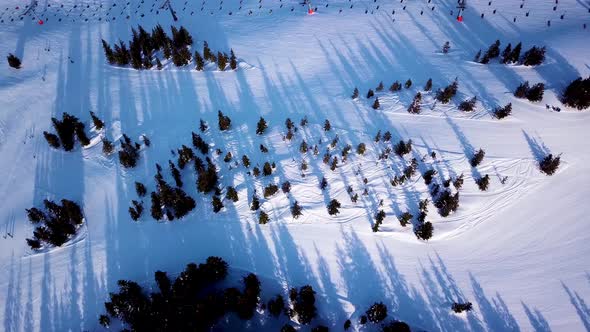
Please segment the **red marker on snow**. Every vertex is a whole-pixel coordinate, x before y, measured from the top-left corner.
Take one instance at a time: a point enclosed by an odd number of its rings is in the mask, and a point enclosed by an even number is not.
[[[458,22],[463,22],[463,16],[458,16],[457,19]]]
[[[40,19],[39,18],[38,23],[39,25],[43,25],[44,23],[44,21]]]

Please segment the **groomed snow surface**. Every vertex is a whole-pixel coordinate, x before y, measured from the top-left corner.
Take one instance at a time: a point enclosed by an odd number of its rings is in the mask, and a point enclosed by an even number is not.
[[[102,331],[97,319],[118,279],[130,279],[150,288],[156,269],[178,274],[188,262],[200,262],[212,255],[223,257],[233,269],[229,283],[234,285],[248,271],[261,277],[264,303],[278,292],[310,283],[316,291],[319,316],[311,326],[323,324],[338,332],[349,317],[355,330],[379,330],[377,325],[358,326],[357,320],[372,303],[382,301],[388,306],[388,319],[402,319],[418,331],[590,331],[590,229],[588,225],[590,186],[590,113],[565,108],[557,99],[570,80],[590,74],[590,23],[590,2],[583,0],[552,1],[510,0],[469,0],[463,23],[456,22],[456,2],[450,0],[362,1],[319,1],[315,15],[306,15],[306,8],[294,0],[272,1],[171,1],[180,20],[173,22],[167,10],[155,11],[161,1],[120,1],[107,17],[112,1],[40,1],[33,16],[18,17],[26,4],[15,0],[3,0],[0,7],[0,55],[14,53],[23,60],[23,69],[13,70],[3,59],[0,75],[0,233],[0,331]],[[197,132],[200,117],[211,125],[204,138],[224,154],[214,157],[223,186],[235,185],[241,200],[214,214],[210,196],[196,192],[193,166],[182,171],[185,191],[197,201],[197,208],[181,221],[157,222],[149,215],[149,199],[144,198],[145,212],[139,222],[132,222],[127,210],[136,195],[134,181],[142,182],[153,192],[156,162],[165,167],[174,150],[191,143],[191,131]],[[186,26],[200,52],[205,39],[213,50],[234,50],[241,64],[237,71],[195,71],[193,67],[143,71],[108,66],[99,41],[130,40],[131,27],[141,23],[148,31],[159,22],[168,33],[170,24]],[[50,148],[41,133],[52,130],[50,118],[68,112],[91,126],[89,111],[95,112],[107,125],[101,134],[115,141],[124,133],[136,141],[145,133],[153,144],[143,151],[136,169],[122,169],[116,155],[104,157],[100,144],[67,152]],[[431,197],[420,175],[394,188],[389,182],[414,156],[419,160],[434,151],[438,158],[425,157],[418,170],[435,169],[437,182],[462,173],[466,176],[458,211],[445,219],[439,216],[431,202],[427,219],[434,224],[434,237],[428,242],[417,240],[410,226],[403,228],[395,216],[405,211],[417,212],[419,200]],[[26,217],[25,208],[40,207],[44,198],[77,200],[83,208],[87,225],[65,246],[40,253],[32,253],[24,240],[32,235],[33,227]],[[472,57],[498,39],[502,44],[523,42],[523,51],[534,45],[547,47],[547,60],[537,67],[474,63]],[[459,92],[450,105],[434,105],[433,92],[425,93],[420,116],[405,112],[414,95],[432,77],[435,91],[458,77]],[[289,180],[293,186],[289,196],[281,192],[261,204],[272,220],[263,226],[248,206],[255,189]],[[277,331],[288,320],[261,314],[245,323],[232,316],[219,326],[228,330]],[[278,167],[272,177],[251,177],[243,167],[222,162],[227,150],[235,156],[249,155],[253,165],[274,161]],[[321,158],[336,133],[339,137],[336,155],[347,144],[354,146],[348,160],[332,172]],[[546,84],[544,101],[535,103],[513,98],[513,90],[524,81]],[[388,160],[378,160],[379,153],[401,139],[414,141],[413,153],[403,159],[391,154]],[[562,155],[562,165],[554,176],[539,173],[538,158],[549,152]],[[286,117],[297,123],[307,116],[308,127],[299,128],[291,142],[284,141]],[[386,90],[377,93],[382,107],[374,111],[364,95],[383,80]],[[460,300],[472,301],[475,310],[464,316],[452,314],[451,303]],[[491,109],[513,102],[513,115],[500,121],[491,117]],[[221,133],[217,127],[217,110],[232,118],[232,130]],[[477,109],[471,114],[460,113],[457,104],[477,95]],[[470,168],[468,157],[481,147],[487,153],[481,166]],[[302,138],[312,147],[321,140],[319,156],[298,152]],[[370,231],[376,212],[382,208],[387,215],[379,233]],[[482,193],[472,179],[489,173],[491,189]],[[334,197],[343,204],[338,216],[329,216],[325,204]],[[414,85],[393,94],[387,89],[396,79],[403,83],[410,77]],[[255,134],[256,123],[261,115],[269,122],[269,129],[262,137]],[[303,217],[293,220],[288,207],[296,199],[303,208]],[[378,130],[392,132],[392,143],[373,142]],[[351,184],[360,200],[352,204],[346,189]],[[365,157],[354,153],[357,143],[367,143]],[[452,46],[448,55],[439,51],[447,39]],[[330,185],[321,192],[318,183],[325,175]],[[305,158],[310,168],[301,176],[300,164]],[[362,97],[354,101],[349,97],[357,86]],[[325,118],[332,122],[331,132],[322,129]],[[545,104],[561,107],[561,112],[546,110]],[[267,154],[260,153],[260,143],[270,148]],[[168,169],[164,177],[173,184]]]

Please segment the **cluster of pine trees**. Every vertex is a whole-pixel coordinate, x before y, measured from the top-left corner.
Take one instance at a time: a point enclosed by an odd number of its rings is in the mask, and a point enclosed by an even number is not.
[[[543,83],[538,83],[532,86],[529,86],[529,82],[525,81],[517,87],[513,95],[518,98],[525,98],[533,102],[537,102],[542,100],[544,92],[544,87],[545,87]]]
[[[590,75],[588,78],[584,79],[580,77],[570,83],[563,93],[562,100],[565,105],[576,108],[580,110],[590,107]]]
[[[110,294],[110,301],[105,302],[106,314],[100,316],[99,321],[102,326],[109,327],[113,318],[119,320],[133,331],[204,331],[209,329],[222,317],[229,312],[237,312],[241,317],[247,316],[251,317],[252,307],[252,302],[258,302],[258,295],[260,291],[260,284],[257,277],[251,274],[244,278],[244,290],[242,291],[234,287],[223,289],[217,285],[227,277],[228,264],[220,257],[208,257],[206,262],[198,265],[193,263],[188,264],[183,272],[176,278],[171,280],[166,272],[156,271],[154,277],[158,289],[149,293],[134,281],[118,280],[119,291]]]
[[[86,146],[90,144],[90,141],[85,132],[85,125],[76,117],[64,112],[62,116],[62,121],[52,116],[52,123],[57,135],[44,131],[43,134],[49,145],[54,148],[58,148],[61,146],[66,151],[71,151],[74,147],[75,142],[77,138],[81,145]]]
[[[120,141],[121,145],[121,150],[118,152],[120,164],[126,168],[132,168],[137,165],[137,161],[139,157],[140,144],[136,142],[132,142],[130,138],[125,134],[123,134],[123,139]]]
[[[83,222],[83,215],[82,210],[79,205],[72,201],[63,198],[60,205],[50,200],[45,199],[43,203],[45,208],[46,212],[34,207],[26,210],[28,218],[31,223],[35,225],[35,229],[33,232],[33,238],[27,238],[26,240],[31,249],[36,250],[45,245],[61,246],[72,236],[76,233],[77,230]]]
[[[152,29],[151,33],[146,31],[140,24],[136,29],[132,27],[132,40],[129,41],[129,47],[121,40],[112,46],[103,39],[102,44],[106,59],[112,65],[124,66],[131,65],[131,67],[138,70],[145,69],[152,69],[155,65],[158,70],[163,69],[162,60],[155,54],[160,52],[163,58],[172,61],[173,64],[179,67],[187,65],[193,60],[197,70],[204,70],[205,61],[215,62],[220,70],[225,70],[228,64],[232,70],[237,69],[237,60],[232,49],[229,56],[226,53],[218,52],[216,57],[209,47],[206,41],[204,43],[203,56],[197,51],[193,54],[190,49],[193,44],[192,36],[182,25],[179,29],[171,25],[171,33],[172,37],[168,36],[160,24]]]
[[[169,222],[177,218],[182,218],[195,208],[196,204],[193,198],[188,195],[181,189],[182,183],[179,172],[171,161],[170,164],[170,169],[177,186],[175,187],[170,186],[164,179],[161,173],[161,167],[157,165],[157,173],[155,177],[156,185],[157,190],[151,193],[151,200],[152,204],[151,209],[151,214],[154,219],[161,220],[165,215]]]
[[[513,49],[510,43],[506,46],[502,52],[500,52],[500,41],[496,40],[488,49],[482,58],[481,49],[476,55],[474,61],[484,64],[488,64],[492,59],[501,57],[500,62],[504,64],[516,64],[514,63],[522,64],[526,66],[533,66],[542,64],[545,59],[546,48],[534,46],[527,50],[521,57],[522,45],[523,44],[519,42]]]
[[[21,67],[21,61],[18,57],[11,53],[9,53],[8,57],[7,55],[7,60],[10,67],[17,69],[20,69]]]

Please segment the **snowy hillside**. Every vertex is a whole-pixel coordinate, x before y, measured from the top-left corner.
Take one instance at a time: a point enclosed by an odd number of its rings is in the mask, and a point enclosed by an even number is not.
[[[297,0],[170,1],[179,21],[175,21],[161,0],[42,0],[22,17],[31,4],[15,0],[0,0],[0,175],[0,331],[103,331],[97,320],[119,279],[134,280],[149,289],[156,269],[176,275],[190,262],[200,263],[210,256],[222,256],[230,266],[230,285],[252,271],[261,279],[263,304],[276,294],[308,284],[316,291],[318,316],[310,326],[296,326],[304,332],[321,323],[338,332],[349,318],[353,330],[379,331],[380,324],[358,325],[358,320],[375,301],[387,304],[388,318],[404,321],[417,331],[590,331],[590,206],[590,109],[580,111],[562,104],[560,96],[571,81],[590,74],[590,2],[586,0],[469,0],[460,23],[455,0],[325,0],[312,2],[313,15]],[[198,72],[194,62],[180,68],[165,60],[162,69],[137,70],[108,64],[101,42],[128,42],[138,24],[150,32],[159,23],[169,34],[171,25],[185,27],[193,37],[192,52],[202,50],[205,40],[213,51],[236,52],[238,69],[221,71],[211,62]],[[184,219],[155,221],[150,214],[150,192],[156,191],[156,163],[162,165],[164,180],[174,185],[167,161],[176,162],[182,144],[192,148],[192,131],[207,141],[223,194],[229,185],[237,189],[238,202],[223,199],[224,208],[216,214],[211,204],[212,194],[198,192],[194,165],[181,169],[183,189],[197,205]],[[24,209],[43,206],[43,199],[77,201],[83,209],[84,222],[64,245],[35,251],[26,244],[35,229]],[[546,60],[540,65],[502,64],[496,59],[485,65],[473,60],[479,49],[483,52],[498,39],[503,47],[522,43],[523,52],[534,46],[546,46]],[[61,118],[64,111],[82,120],[91,143],[84,147],[77,143],[72,152],[50,148],[42,132],[54,132],[51,117]],[[443,218],[433,203],[432,186],[425,183],[423,173],[433,169],[433,184],[463,176],[464,185],[458,190],[451,184],[448,189],[461,194],[458,210]],[[117,154],[103,155],[101,138],[114,142],[118,151],[124,134],[139,143],[145,134],[152,144],[141,146],[136,168],[123,168]],[[246,323],[232,316],[215,327],[219,330],[279,331],[289,317],[272,318],[262,311]],[[415,235],[422,200],[429,199],[427,219],[434,227],[432,239],[424,242]],[[544,83],[545,93],[538,103],[512,95],[522,82]],[[127,211],[137,196],[135,181],[146,185],[145,211],[136,223]],[[539,171],[539,161],[548,154],[561,155],[561,166],[550,177]],[[457,79],[458,92],[447,105],[436,101],[436,94]],[[271,221],[259,225],[259,212],[250,209],[255,192]],[[450,308],[454,301],[472,301],[474,308],[468,314],[454,314]],[[412,151],[400,158],[393,149],[400,140],[412,142]],[[265,162],[276,164],[271,176],[252,176],[253,167],[263,168]],[[422,94],[420,115],[406,112],[418,91]],[[512,115],[498,120],[492,111],[512,102]],[[219,131],[218,110],[231,118],[231,130]],[[22,69],[10,68],[4,59],[11,52],[22,60]],[[392,186],[410,164],[416,158],[415,174]],[[457,105],[476,96],[475,111],[462,112]],[[481,164],[472,168],[470,158],[481,148],[486,152]],[[329,215],[327,206],[333,198],[342,204],[337,215]],[[102,131],[92,127],[91,110],[106,124]],[[489,188],[483,192],[474,181],[489,174]],[[264,199],[263,190],[270,184],[278,185],[278,193]],[[383,222],[374,233],[375,216],[381,209],[386,213]],[[261,116],[269,124],[262,136],[255,133]],[[292,139],[287,139],[286,118],[296,124]],[[297,200],[303,215],[294,220],[290,209]],[[399,218],[406,211],[415,217],[404,227]],[[382,82],[385,87],[372,98],[365,97]],[[396,80],[402,84],[400,92],[388,90]],[[204,133],[198,129],[201,118],[210,126]],[[292,185],[288,194],[280,189],[286,180]],[[243,167],[242,156],[249,156],[251,167]],[[356,151],[360,142],[367,146],[364,155]],[[449,53],[441,52],[444,42],[450,41]],[[423,88],[430,77],[433,84],[429,92]],[[344,162],[342,150],[352,146]],[[335,155],[338,160],[335,170],[330,167]],[[300,152],[304,140],[310,151]],[[350,98],[356,86],[360,97]]]

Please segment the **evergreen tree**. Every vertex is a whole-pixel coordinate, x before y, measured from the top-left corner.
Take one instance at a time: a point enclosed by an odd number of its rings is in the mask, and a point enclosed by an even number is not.
[[[401,89],[401,83],[399,81],[395,81],[390,87],[390,89],[389,87],[390,92],[394,92],[402,90]]]
[[[571,82],[565,90],[563,94],[562,100],[565,105],[576,108],[580,110],[590,107],[590,76],[583,80],[581,76],[575,80]]]
[[[106,59],[107,59],[108,63],[112,65],[113,64],[115,63],[115,59],[112,48],[110,46],[103,38],[102,40],[102,44]]]
[[[474,62],[478,62],[480,61],[481,53],[481,48],[476,54],[474,58]]]
[[[268,176],[272,174],[272,168],[269,162],[265,162],[263,168],[263,174],[264,176]]]
[[[147,191],[145,185],[140,182],[135,182],[135,186],[136,192],[139,197],[143,197],[146,195]]]
[[[371,89],[369,89],[367,95],[367,99],[372,98],[374,95],[374,91]]]
[[[499,107],[495,109],[493,113],[496,118],[501,119],[506,117],[510,115],[512,111],[512,104],[510,103],[503,107]]]
[[[224,206],[222,202],[218,196],[214,195],[212,198],[212,204],[213,210],[216,214],[217,213],[222,210]]]
[[[243,163],[244,167],[249,168],[250,164],[250,162],[249,158],[245,155],[243,155],[242,160],[242,165]]]
[[[381,81],[376,89],[376,91],[379,91],[377,92],[383,91],[384,87],[383,82]]]
[[[381,302],[377,303],[375,303],[366,311],[366,315],[369,321],[373,323],[378,323],[384,320],[387,316],[387,307]]]
[[[263,224],[262,225],[266,224],[271,220],[266,212],[261,210],[259,214],[259,224]]]
[[[163,66],[160,60],[158,59],[160,58],[156,58],[156,66],[157,70],[162,70],[163,68]]]
[[[276,295],[275,297],[270,300],[269,301],[267,305],[269,312],[272,316],[277,317],[282,313],[284,312],[285,308],[285,303],[283,297],[280,295]]]
[[[281,188],[283,192],[284,193],[286,194],[290,192],[291,188],[291,185],[289,181],[286,181],[282,183]]]
[[[549,154],[540,162],[539,166],[541,171],[547,175],[553,175],[557,170],[560,164],[560,155],[559,155],[555,157],[551,154]]]
[[[233,156],[232,156],[231,152],[228,152],[224,157],[224,162],[228,163],[229,162],[231,161]]]
[[[426,222],[416,228],[415,233],[418,239],[426,240],[426,241],[432,237],[433,229],[432,223],[430,222]]]
[[[21,61],[18,57],[11,53],[9,53],[8,57],[7,55],[7,60],[10,67],[17,69],[20,69],[21,67]]]
[[[538,102],[542,100],[543,99],[544,91],[544,84],[542,83],[538,83],[534,85],[526,92],[526,98],[530,101],[534,102]]]
[[[378,98],[376,98],[372,106],[372,108],[376,110],[380,108],[380,103]]]
[[[268,127],[267,124],[266,120],[262,117],[260,117],[260,119],[257,124],[256,134],[258,135],[262,135]]]
[[[432,80],[433,79],[429,78],[424,88],[424,91],[430,91],[432,88]]]
[[[45,138],[50,146],[54,148],[59,148],[60,146],[60,142],[58,136],[54,134],[44,131],[43,133]]]
[[[90,114],[94,125],[97,130],[101,130],[104,126],[104,122],[97,117],[94,112],[91,111]]]
[[[408,79],[405,83],[405,88],[407,89],[411,87],[412,86],[412,82],[411,79]]]
[[[302,215],[302,209],[298,202],[296,200],[291,207],[290,209],[293,217],[294,219],[298,219],[298,217]]]
[[[239,200],[238,195],[238,194],[235,188],[231,186],[227,187],[226,195],[226,199],[233,201],[234,203],[238,201]]]
[[[364,155],[364,154],[366,150],[366,145],[363,143],[359,143],[359,145],[357,147],[357,154]]]
[[[417,92],[413,100],[411,105],[407,108],[408,113],[417,114],[419,114],[421,110],[421,105],[420,105],[422,98],[422,94],[419,92]]]
[[[339,213],[339,209],[341,206],[340,202],[335,199],[332,199],[327,206],[328,212],[330,215],[334,215]]]
[[[485,191],[488,189],[489,183],[489,179],[490,179],[488,174],[486,174],[486,175],[475,180],[476,183],[481,191]]]
[[[474,109],[475,105],[477,101],[477,99],[475,96],[470,99],[466,100],[463,101],[459,104],[458,109],[464,112],[472,112]]]
[[[251,210],[255,211],[259,209],[260,205],[260,202],[258,197],[255,193],[252,198]]]
[[[169,159],[169,165],[171,173],[175,181],[177,187],[182,187],[183,183],[182,183],[180,171],[176,168],[175,164],[170,161]]]
[[[108,156],[109,155],[114,152],[114,147],[113,143],[106,138],[103,138],[102,141],[103,145],[102,150],[103,154]]]
[[[329,121],[329,120],[326,119],[324,123],[324,127],[323,127],[326,132],[331,130],[331,125]]]
[[[507,62],[505,63],[517,63],[519,60],[522,47],[522,43],[519,42],[512,50],[509,57]]]
[[[359,96],[359,91],[357,87],[355,87],[353,93],[351,97],[353,99],[357,99]]]
[[[437,91],[436,99],[441,102],[441,103],[446,104],[455,96],[458,90],[458,82],[457,77],[453,82],[442,90]]]
[[[528,81],[525,81],[518,86],[514,93],[514,96],[518,98],[525,98],[528,91],[530,89]]]
[[[217,61],[219,70],[221,71],[225,70],[225,69],[227,65],[227,56],[220,52],[218,52]]]
[[[534,66],[542,64],[545,59],[545,55],[546,49],[545,47],[538,48],[540,47],[533,46],[533,47],[524,53],[522,61],[525,66]]]
[[[231,121],[229,117],[224,115],[219,109],[218,114],[218,122],[219,128],[221,131],[225,131],[230,129],[231,125]]]
[[[211,57],[212,59],[213,54],[211,51],[211,50],[208,45],[207,41],[204,41],[203,52],[203,56],[205,60],[207,60],[212,61]]]
[[[264,192],[263,194],[265,198],[268,198],[272,196],[278,192],[278,186],[274,184],[270,184],[264,188]]]
[[[471,158],[470,161],[470,165],[473,167],[475,167],[481,164],[485,155],[485,151],[484,150],[480,148]]]
[[[502,55],[502,63],[504,64],[509,63],[512,52],[512,47],[510,42],[503,51],[501,55]]]
[[[204,60],[202,56],[200,55],[198,51],[195,51],[194,60],[195,58],[196,69],[197,71],[201,71],[204,70]]]

